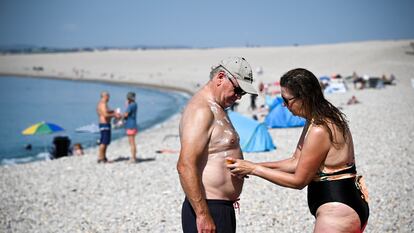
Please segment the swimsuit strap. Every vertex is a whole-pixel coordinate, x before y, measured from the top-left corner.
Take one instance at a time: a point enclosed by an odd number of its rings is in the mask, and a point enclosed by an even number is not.
[[[318,172],[318,176],[320,177],[333,176],[345,174],[356,174],[356,167],[354,163],[352,166],[344,168],[334,172],[328,173],[327,173],[320,171]]]
[[[356,167],[354,163],[353,165],[330,173],[324,172],[319,170],[316,175],[313,181],[322,181],[337,180],[354,177],[357,175]]]

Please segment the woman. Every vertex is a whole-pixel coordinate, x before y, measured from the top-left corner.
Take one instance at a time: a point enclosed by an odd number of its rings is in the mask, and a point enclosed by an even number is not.
[[[126,119],[125,123],[126,135],[127,135],[131,150],[131,155],[130,162],[134,163],[137,161],[136,154],[136,150],[135,137],[138,131],[137,123],[136,121],[137,109],[137,105],[135,101],[135,93],[130,91],[127,95],[127,108],[124,114],[124,119]]]
[[[305,118],[307,122],[299,139],[296,150],[291,158],[275,162],[255,163],[243,160],[227,159],[231,162],[228,166],[233,174],[242,177],[249,175],[255,175],[281,186],[298,189],[308,186],[308,203],[310,211],[316,218],[314,232],[363,232],[369,216],[368,199],[364,183],[357,174],[355,165],[353,140],[344,114],[324,98],[318,79],[309,71],[305,69],[294,69],[283,75],[280,82],[281,88],[281,94],[285,105],[295,115]]]

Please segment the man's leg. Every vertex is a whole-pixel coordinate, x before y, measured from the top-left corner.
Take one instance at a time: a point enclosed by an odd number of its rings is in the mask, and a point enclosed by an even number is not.
[[[209,209],[216,226],[216,231],[222,233],[236,233],[236,221],[234,208],[233,203],[229,201],[215,200],[207,200],[207,202]],[[185,198],[182,209],[182,227],[184,233],[197,233],[196,216],[194,211],[189,201]]]
[[[106,157],[106,153],[107,145],[103,144],[100,144],[99,147],[99,151],[98,162],[105,162],[107,161]]]
[[[108,145],[110,144],[111,136],[110,126],[105,126],[109,128],[105,128],[101,129],[101,135],[99,149],[99,155],[98,162],[107,162],[106,154],[107,148]]]
[[[236,231],[236,221],[234,208],[233,203],[229,201],[213,200],[208,200],[208,204],[210,212],[215,223],[217,232],[228,233],[235,233]]]

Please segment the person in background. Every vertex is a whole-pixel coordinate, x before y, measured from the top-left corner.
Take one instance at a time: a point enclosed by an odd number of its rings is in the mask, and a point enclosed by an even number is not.
[[[134,92],[128,92],[127,95],[127,107],[123,115],[123,116],[125,120],[125,128],[126,134],[128,138],[131,153],[130,162],[134,163],[137,161],[136,154],[137,153],[136,148],[135,137],[138,131],[137,120],[136,121],[137,115],[137,111],[138,107],[136,102],[135,101],[135,96],[136,96]]]
[[[235,210],[233,206],[238,199],[243,187],[243,178],[233,177],[226,167],[226,158],[230,157],[236,159],[243,157],[239,142],[239,137],[228,117],[225,110],[231,106],[246,93],[258,94],[252,84],[253,78],[251,67],[244,58],[235,57],[222,60],[220,64],[212,68],[210,79],[190,100],[184,111],[180,122],[179,131],[181,147],[177,168],[181,184],[186,196],[182,206],[182,224],[183,232],[235,232],[236,226]]]
[[[29,144],[27,144],[24,146],[25,150],[29,151],[32,150],[32,146],[29,142]]]
[[[256,104],[256,99],[258,95],[250,95],[250,109],[253,111],[255,111],[257,107]]]
[[[265,85],[263,85],[265,84],[261,81],[258,86],[258,90],[260,94],[263,94]]]
[[[395,79],[395,76],[392,74],[391,73],[390,78],[387,78],[385,74],[383,74],[381,78],[383,82],[384,85],[392,85]]]
[[[349,100],[348,99],[347,105],[351,105],[360,103],[360,102],[356,97],[354,94]]]
[[[366,226],[369,216],[368,195],[365,185],[361,176],[357,174],[354,153],[354,146],[351,133],[344,114],[337,108],[325,99],[317,78],[308,70],[299,68],[289,71],[281,77],[281,93],[285,106],[295,115],[306,118],[307,122],[299,139],[296,149],[291,158],[274,162],[254,163],[240,159],[230,159],[234,163],[226,166],[237,176],[254,175],[281,186],[297,189],[308,187],[308,204],[310,211],[316,218],[314,232],[362,232]]]
[[[354,71],[352,75],[353,85],[354,83],[354,89],[364,89],[366,84],[366,82],[363,77],[358,76],[356,72]],[[358,88],[358,83],[360,83],[360,85]]]
[[[73,146],[73,147],[72,151],[73,155],[77,156],[81,156],[85,154],[84,153],[82,145],[79,143],[75,143]]]
[[[96,111],[98,116],[99,124],[100,135],[101,135],[99,143],[99,151],[97,163],[104,163],[108,162],[106,155],[107,148],[110,143],[111,139],[111,119],[115,117],[116,118],[120,118],[121,116],[119,114],[112,110],[108,108],[108,104],[110,97],[109,93],[107,91],[103,91],[100,95],[101,98],[97,105]]]

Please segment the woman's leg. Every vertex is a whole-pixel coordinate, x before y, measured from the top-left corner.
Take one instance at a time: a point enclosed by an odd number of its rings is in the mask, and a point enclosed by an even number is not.
[[[136,157],[136,150],[135,135],[128,135],[129,145],[130,143],[131,156],[130,160],[134,162],[137,160]]]
[[[357,213],[350,207],[342,203],[336,202],[331,202],[323,205],[319,207],[316,213],[316,221],[314,231],[314,233],[324,232],[341,233],[357,233],[361,232],[361,225],[359,217]]]

